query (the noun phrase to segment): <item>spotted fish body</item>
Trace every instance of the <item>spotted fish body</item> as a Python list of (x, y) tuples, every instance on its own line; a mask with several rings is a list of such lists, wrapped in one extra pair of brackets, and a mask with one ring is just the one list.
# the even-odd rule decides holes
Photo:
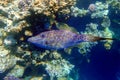
[(55, 50), (67, 48), (71, 46), (74, 46), (82, 42), (90, 41), (94, 41), (94, 37), (93, 37), (86, 35), (80, 34), (82, 35), (78, 34), (77, 34), (67, 30), (53, 30), (49, 31), (43, 32), (33, 37), (31, 37), (28, 39), (28, 43), (29, 42), (39, 47), (47, 49), (54, 49)]

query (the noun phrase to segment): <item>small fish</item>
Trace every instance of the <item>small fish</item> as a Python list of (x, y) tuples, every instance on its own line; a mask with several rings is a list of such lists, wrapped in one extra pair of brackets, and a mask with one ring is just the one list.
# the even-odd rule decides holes
[(28, 38), (28, 42), (29, 42), (39, 47), (47, 49), (55, 50), (64, 49), (69, 47), (74, 46), (82, 42), (96, 41), (103, 40), (112, 40), (112, 38), (103, 38), (94, 36), (81, 34), (77, 34), (67, 30), (53, 30), (49, 31), (43, 32), (35, 36)]

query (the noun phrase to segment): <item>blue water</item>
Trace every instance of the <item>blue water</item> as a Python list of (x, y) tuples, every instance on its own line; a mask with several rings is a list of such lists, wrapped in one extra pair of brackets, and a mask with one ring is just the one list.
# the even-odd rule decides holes
[[(88, 63), (84, 58), (82, 63), (80, 62), (81, 58), (80, 54), (76, 52), (77, 53), (73, 52), (75, 53), (71, 56), (77, 57), (76, 58), (73, 62), (76, 66), (77, 69), (79, 69), (79, 73), (80, 77), (79, 80), (120, 80), (120, 40), (115, 40), (114, 42), (113, 40), (112, 48), (109, 50), (107, 50), (104, 48), (102, 43), (100, 43), (96, 46), (92, 48), (91, 52), (88, 54), (91, 54), (90, 59), (90, 63)], [(94, 22), (99, 24), (100, 23), (96, 21), (98, 20), (91, 20), (89, 16), (85, 16), (87, 17), (84, 17), (80, 18), (82, 17), (73, 18), (73, 17), (69, 19), (67, 23), (71, 26), (74, 26), (78, 31), (82, 31), (85, 30), (85, 26), (87, 23)], [(111, 20), (111, 26), (110, 29), (114, 32), (118, 39), (119, 39), (120, 35), (119, 37), (119, 30), (117, 30), (118, 27), (118, 29), (120, 28), (120, 24), (119, 26), (118, 24), (113, 22), (112, 20), (115, 19), (119, 20), (120, 22), (120, 15), (115, 15), (114, 10), (110, 9), (109, 16)], [(84, 5), (82, 6), (88, 6), (87, 3)], [(79, 4), (78, 7), (81, 7)], [(85, 3), (84, 1), (83, 3)], [(88, 3), (89, 5), (89, 2)]]
[[(76, 59), (74, 63), (78, 66), (76, 67), (79, 68), (79, 72), (80, 76), (79, 80), (120, 80), (120, 73), (119, 75), (120, 71), (120, 40), (115, 40), (113, 43), (112, 48), (109, 50), (107, 50), (104, 48), (102, 43), (99, 43), (97, 46), (93, 47), (90, 53), (91, 54), (90, 59), (90, 63), (87, 63), (85, 59), (84, 59), (82, 63), (78, 65), (78, 64), (81, 59)], [(96, 21), (90, 19), (88, 15), (87, 17), (82, 18), (76, 17), (78, 18), (71, 18), (68, 22), (68, 24), (75, 27), (78, 31), (86, 29), (84, 27), (87, 24), (85, 23), (94, 22)], [(118, 32), (117, 28), (119, 29), (120, 27), (120, 25), (117, 24), (111, 21), (111, 26), (113, 27), (110, 27), (115, 34), (119, 36), (119, 31)], [(110, 19), (119, 19), (120, 21), (120, 15), (115, 15), (111, 14), (114, 13), (110, 10), (111, 11), (109, 15)], [(79, 53), (75, 55), (78, 56), (79, 56), (79, 54)], [(119, 39), (118, 36), (117, 38)], [(80, 27), (81, 25), (82, 27)], [(97, 21), (96, 22), (97, 24)]]
[(80, 68), (81, 68), (80, 74), (83, 75), (83, 80), (119, 80), (115, 77), (118, 76), (115, 74), (119, 71), (120, 67), (120, 54), (117, 48), (119, 46), (117, 45), (113, 45), (113, 47), (110, 51), (106, 51), (104, 48), (103, 49), (101, 45), (99, 45), (93, 49), (91, 53), (92, 54), (90, 58), (91, 62), (90, 60), (90, 63), (83, 63)]

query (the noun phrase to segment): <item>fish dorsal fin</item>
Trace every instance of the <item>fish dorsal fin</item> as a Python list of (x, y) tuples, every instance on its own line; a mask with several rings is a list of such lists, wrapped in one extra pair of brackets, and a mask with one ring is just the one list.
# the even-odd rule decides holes
[(51, 25), (51, 30), (59, 30), (59, 29), (56, 22), (53, 22), (52, 27)]
[(65, 23), (59, 23), (61, 22), (57, 23), (56, 21), (56, 27), (60, 30), (67, 30), (75, 33), (79, 33), (78, 32), (74, 27), (72, 27)]
[(59, 28), (57, 26), (55, 21), (53, 22), (52, 22), (50, 26), (48, 26), (50, 27), (46, 29), (46, 31), (55, 30), (59, 30)]
[(54, 21), (48, 30), (67, 30), (78, 34), (78, 31), (73, 27), (72, 27), (65, 23), (59, 22)]

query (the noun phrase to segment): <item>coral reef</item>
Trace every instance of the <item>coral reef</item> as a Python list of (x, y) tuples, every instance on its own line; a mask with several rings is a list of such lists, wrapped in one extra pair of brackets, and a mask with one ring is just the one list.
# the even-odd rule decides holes
[(64, 77), (68, 75), (69, 75), (70, 71), (74, 68), (74, 65), (71, 64), (67, 61), (63, 59), (61, 60), (53, 60), (49, 62), (46, 63), (46, 68), (45, 68), (51, 79), (49, 80), (54, 80), (54, 77)]
[(106, 3), (108, 3), (111, 7), (115, 9), (120, 10), (120, 1), (118, 0), (107, 0)]
[(109, 10), (108, 9), (108, 4), (105, 4), (101, 2), (96, 2), (95, 4), (96, 8), (94, 12), (91, 14), (91, 18), (101, 18), (102, 17), (103, 18), (108, 15)]
[[(43, 78), (41, 77), (33, 77), (28, 80), (43, 80)], [(27, 79), (26, 78), (26, 80), (27, 80)]]
[(21, 77), (23, 76), (25, 68), (19, 65), (15, 65), (15, 67), (6, 75), (8, 76)]
[(0, 0), (0, 5), (6, 6), (14, 0)]
[(36, 14), (38, 14), (42, 13), (48, 16), (57, 12), (59, 12), (63, 13), (63, 12), (67, 14), (71, 11), (70, 10), (69, 7), (75, 4), (75, 0), (70, 1), (72, 0), (39, 0), (41, 1), (37, 0), (33, 0), (35, 1), (29, 0), (22, 0), (18, 3), (18, 7), (22, 10), (24, 11), (25, 10), (32, 10), (36, 12)]
[(4, 40), (3, 42), (5, 46), (12, 46), (18, 43), (17, 42), (13, 37), (14, 36), (7, 36)]
[(3, 80), (22, 80), (24, 79), (20, 79), (13, 76), (7, 76), (3, 78), (5, 79)]
[(11, 56), (10, 53), (10, 51), (1, 46), (0, 47), (0, 64), (1, 62), (0, 67), (0, 73), (2, 73), (11, 68), (15, 66), (17, 60), (18, 59), (14, 57), (16, 56)]
[(75, 17), (80, 16), (81, 17), (85, 16), (88, 12), (88, 10), (82, 9), (80, 9), (77, 7), (72, 6), (71, 9), (71, 15)]

